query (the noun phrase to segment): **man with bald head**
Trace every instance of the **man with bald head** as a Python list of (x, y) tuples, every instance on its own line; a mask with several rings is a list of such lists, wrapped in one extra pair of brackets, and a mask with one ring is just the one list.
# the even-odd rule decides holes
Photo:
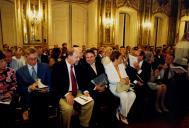
[[(77, 65), (76, 65), (80, 59), (80, 53), (78, 49), (72, 48), (73, 49), (68, 49), (66, 56), (66, 59), (54, 65), (52, 73), (53, 86), (54, 86), (56, 93), (57, 94), (58, 94), (60, 110), (63, 121), (63, 127), (66, 128), (70, 128), (71, 126), (70, 121), (71, 123), (71, 118), (74, 113), (74, 98), (79, 96), (84, 95), (89, 96), (89, 92), (85, 89), (88, 87), (84, 87), (87, 85), (82, 85), (81, 78), (81, 72)], [(89, 124), (92, 112), (93, 106), (93, 101), (81, 106), (81, 111), (79, 117), (81, 127), (89, 127)]]

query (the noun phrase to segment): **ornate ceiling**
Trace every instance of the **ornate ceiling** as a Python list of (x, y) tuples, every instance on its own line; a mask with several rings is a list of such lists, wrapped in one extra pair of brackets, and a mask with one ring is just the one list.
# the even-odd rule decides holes
[(76, 2), (83, 3), (87, 3), (93, 0), (58, 0), (56, 1), (61, 1), (72, 2)]

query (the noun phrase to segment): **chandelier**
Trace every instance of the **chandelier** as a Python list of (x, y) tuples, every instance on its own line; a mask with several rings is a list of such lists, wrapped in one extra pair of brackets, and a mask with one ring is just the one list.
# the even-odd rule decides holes
[(42, 7), (42, 3), (41, 0), (32, 0), (32, 2), (29, 0), (27, 2), (27, 9), (26, 7), (27, 11), (27, 16), (32, 25), (37, 24), (39, 24), (41, 22), (43, 15)]
[(113, 19), (109, 17), (108, 18), (104, 18), (103, 21), (106, 28), (108, 28), (112, 26), (113, 24)]

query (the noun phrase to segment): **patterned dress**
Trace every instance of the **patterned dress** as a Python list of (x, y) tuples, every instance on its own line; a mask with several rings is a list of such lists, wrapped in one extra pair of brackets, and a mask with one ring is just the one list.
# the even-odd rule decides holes
[(0, 99), (2, 99), (6, 98), (7, 93), (11, 94), (12, 96), (16, 90), (17, 85), (16, 80), (16, 76), (14, 71), (15, 70), (11, 68), (7, 68), (2, 72), (0, 72)]

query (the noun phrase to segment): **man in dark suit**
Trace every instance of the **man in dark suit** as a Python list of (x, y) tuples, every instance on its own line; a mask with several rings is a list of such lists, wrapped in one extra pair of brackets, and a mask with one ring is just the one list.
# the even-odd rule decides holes
[[(32, 125), (33, 128), (44, 127), (48, 126), (47, 125), (48, 113), (48, 101), (47, 103), (49, 88), (51, 84), (51, 79), (50, 72), (49, 68), (47, 64), (37, 63), (38, 53), (37, 55), (37, 50), (34, 48), (29, 48), (27, 49), (26, 50), (26, 60), (27, 64), (18, 70), (17, 70), (16, 74), (18, 85), (18, 89), (19, 93), (21, 96), (21, 103), (24, 110), (23, 117), (23, 118), (27, 119), (28, 113), (28, 109), (30, 109), (30, 117)], [(47, 86), (43, 87), (45, 88), (40, 88), (42, 84)], [(38, 82), (40, 78), (41, 82)]]
[[(89, 91), (86, 90), (86, 85), (82, 85), (81, 78), (81, 72), (79, 67), (78, 69), (78, 65), (76, 67), (75, 64), (78, 64), (80, 54), (79, 50), (76, 48), (71, 48), (73, 49), (68, 49), (66, 57), (66, 59), (60, 62), (56, 63), (53, 67), (52, 75), (53, 81), (53, 85), (56, 91), (56, 95), (57, 93), (59, 98), (59, 103), (61, 115), (63, 120), (63, 127), (66, 128), (70, 128), (71, 124), (70, 125), (72, 115), (74, 114), (74, 98), (82, 95), (89, 96)], [(93, 106), (94, 102), (92, 101), (82, 106), (81, 105), (79, 117), (81, 127), (89, 127), (89, 124), (93, 108)]]
[(87, 86), (88, 85), (90, 84), (90, 86), (88, 86), (90, 91), (94, 92), (92, 91), (94, 90), (99, 91), (101, 92), (105, 90), (105, 86), (96, 86), (90, 82), (93, 79), (103, 73), (105, 73), (104, 67), (103, 66), (101, 62), (97, 61), (96, 60), (95, 54), (93, 50), (87, 50), (85, 54), (85, 59), (84, 63), (80, 64), (82, 65), (82, 70), (85, 71), (81, 73), (86, 74), (87, 74), (87, 76), (85, 75), (86, 80), (85, 78), (84, 81)]
[(138, 62), (134, 63), (134, 67), (131, 67), (129, 63), (129, 65), (126, 69), (128, 75), (132, 83), (134, 83), (136, 86), (136, 88), (141, 88), (145, 86), (146, 86), (147, 83), (150, 78), (151, 72), (151, 65), (144, 60), (145, 58), (145, 53), (144, 51), (140, 51), (140, 49), (137, 53), (137, 61)]
[(136, 94), (136, 100), (135, 104), (136, 110), (136, 114), (140, 116), (143, 116), (143, 112), (147, 109), (144, 109), (148, 106), (146, 105), (147, 97), (148, 99), (150, 94), (151, 96), (151, 92), (147, 84), (148, 80), (149, 81), (151, 73), (151, 65), (145, 61), (145, 52), (141, 50), (139, 50), (135, 53), (137, 53), (137, 61), (138, 62), (134, 63), (134, 67), (132, 67), (129, 65), (126, 69), (126, 71), (132, 83), (135, 84), (135, 89), (134, 87)]
[[(108, 87), (108, 85), (103, 86), (97, 85), (92, 84), (91, 81), (92, 80), (98, 76), (104, 73), (105, 73), (105, 71), (104, 67), (100, 61), (96, 61), (95, 53), (94, 53), (93, 49), (92, 49), (85, 51), (85, 61), (86, 61), (82, 66), (82, 70), (83, 76), (86, 78), (83, 78), (84, 82), (84, 85), (87, 85), (89, 89), (90, 93), (93, 98), (95, 102), (93, 110), (92, 122), (92, 126), (95, 127), (100, 127), (99, 125), (105, 125), (101, 127), (106, 127), (112, 128), (113, 126), (112, 124), (114, 123), (115, 111), (119, 103), (115, 101), (119, 101), (110, 91)], [(86, 74), (88, 75), (85, 75)]]

